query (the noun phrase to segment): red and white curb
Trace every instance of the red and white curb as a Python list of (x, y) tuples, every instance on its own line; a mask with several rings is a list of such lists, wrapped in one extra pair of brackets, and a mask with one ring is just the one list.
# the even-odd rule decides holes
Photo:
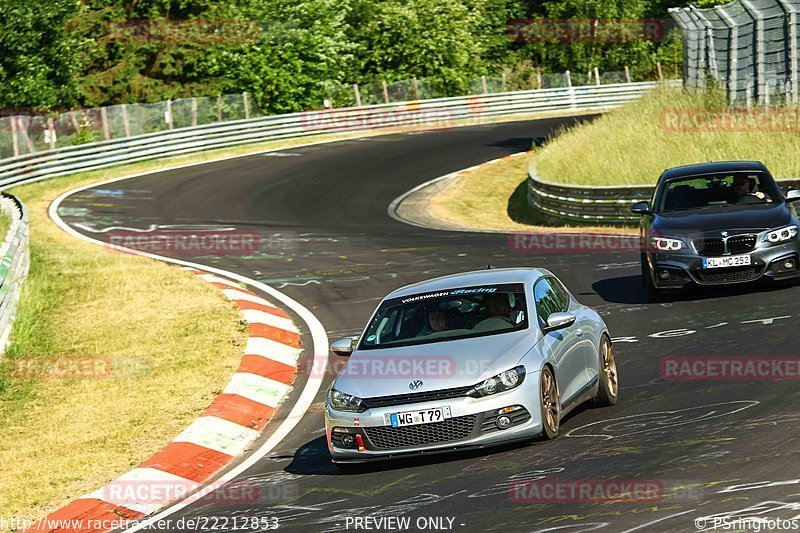
[(170, 504), (205, 486), (212, 477), (252, 445), (291, 390), (297, 371), (297, 361), (302, 350), (300, 332), (290, 317), (281, 309), (269, 301), (223, 277), (190, 268), (184, 268), (217, 287), (238, 306), (248, 328), (248, 340), (239, 367), (223, 391), (200, 416), (171, 442), (137, 467), (99, 489), (72, 502), (39, 521), (26, 531), (47, 532), (91, 532), (111, 531), (126, 521), (139, 520), (155, 513)]

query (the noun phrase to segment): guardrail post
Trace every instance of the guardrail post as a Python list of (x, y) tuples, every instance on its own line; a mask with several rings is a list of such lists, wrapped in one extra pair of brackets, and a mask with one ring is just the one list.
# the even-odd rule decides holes
[(360, 107), (363, 105), (362, 104), (359, 87), (357, 83), (356, 83), (351, 87), (353, 87), (355, 102), (356, 107)]
[(121, 108), (123, 120), (123, 124), (126, 138), (131, 136), (129, 118), (126, 104), (121, 104)]
[(385, 104), (386, 103), (390, 103), (388, 92), (387, 81), (386, 83), (385, 79), (381, 81), (382, 85), (382, 90)]
[(102, 128), (105, 140), (110, 140), (111, 136), (110, 129), (108, 123), (108, 115), (106, 107), (101, 107), (100, 110), (101, 120), (102, 124)]
[(250, 117), (250, 110), (248, 94), (247, 92), (243, 92), (242, 94), (244, 107), (245, 119), (249, 119)]

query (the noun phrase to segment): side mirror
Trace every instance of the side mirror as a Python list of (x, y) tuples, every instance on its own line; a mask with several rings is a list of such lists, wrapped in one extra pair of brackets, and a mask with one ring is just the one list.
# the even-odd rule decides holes
[(550, 315), (547, 320), (547, 325), (544, 329), (545, 333), (565, 328), (570, 326), (575, 323), (576, 317), (574, 314), (566, 312), (557, 312)]
[(645, 215), (651, 213), (651, 208), (649, 202), (645, 201), (641, 201), (643, 202), (638, 202), (633, 205), (631, 209), (632, 213), (640, 215)]
[(787, 202), (793, 202), (799, 200), (800, 200), (800, 190), (796, 189), (787, 192), (786, 199)]
[(342, 356), (350, 356), (354, 350), (358, 339), (358, 337), (347, 337), (334, 341), (330, 346), (330, 350), (337, 355)]

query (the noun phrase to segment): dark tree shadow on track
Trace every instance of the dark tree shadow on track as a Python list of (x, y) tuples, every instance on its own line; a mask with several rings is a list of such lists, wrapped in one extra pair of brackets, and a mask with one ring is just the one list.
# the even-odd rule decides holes
[[(684, 301), (706, 300), (766, 292), (790, 290), (796, 283), (762, 281), (725, 286), (693, 286), (685, 290), (677, 292), (666, 293), (659, 303), (670, 303)], [(641, 275), (602, 279), (592, 284), (592, 288), (603, 300), (611, 303), (634, 304), (648, 304)]]

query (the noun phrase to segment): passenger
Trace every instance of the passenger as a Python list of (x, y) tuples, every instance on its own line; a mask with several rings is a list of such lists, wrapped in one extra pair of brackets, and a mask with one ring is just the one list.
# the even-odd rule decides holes
[(511, 309), (509, 305), (507, 296), (503, 294), (495, 294), (485, 298), (485, 302), (490, 315), (496, 317), (501, 317), (506, 319), (510, 319)]

